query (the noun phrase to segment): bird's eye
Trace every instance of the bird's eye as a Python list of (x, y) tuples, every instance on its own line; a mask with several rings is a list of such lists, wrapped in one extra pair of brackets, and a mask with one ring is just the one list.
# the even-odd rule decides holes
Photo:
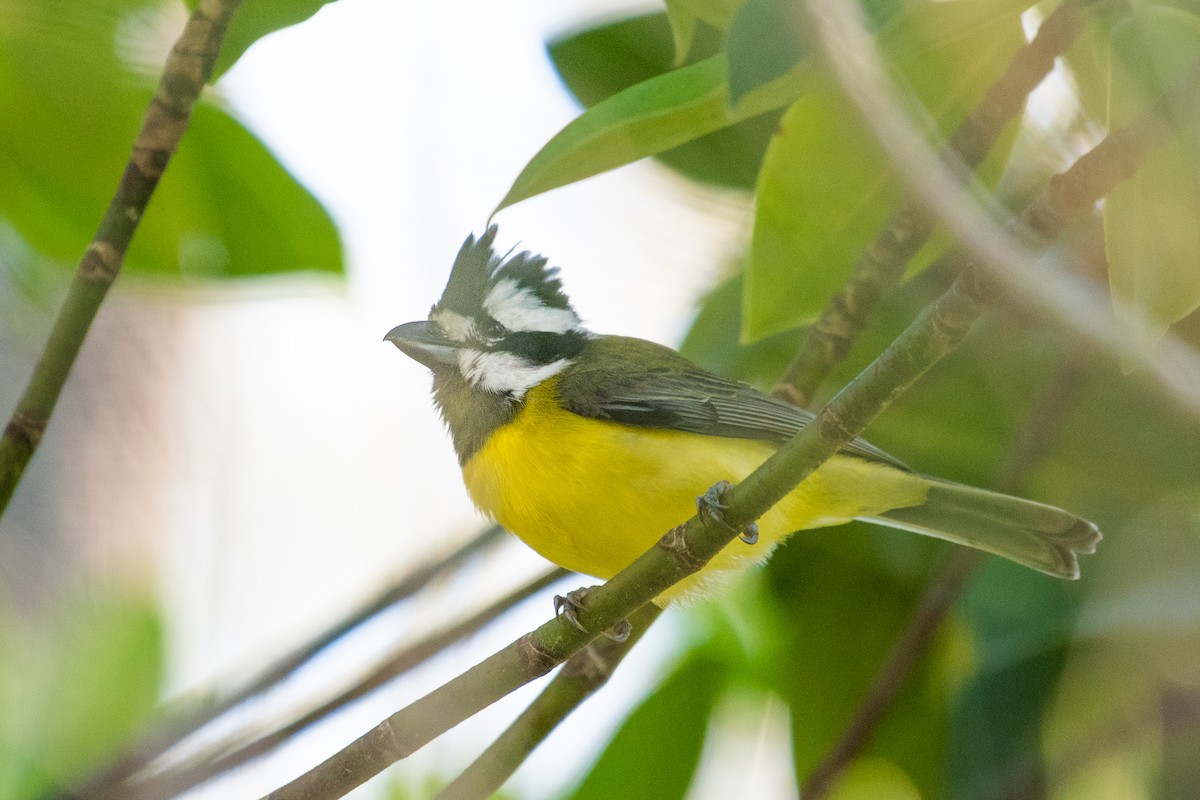
[(492, 340), (496, 340), (502, 338), (507, 332), (504, 326), (497, 321), (489, 317), (481, 321), (479, 325), (479, 331), (483, 337)]

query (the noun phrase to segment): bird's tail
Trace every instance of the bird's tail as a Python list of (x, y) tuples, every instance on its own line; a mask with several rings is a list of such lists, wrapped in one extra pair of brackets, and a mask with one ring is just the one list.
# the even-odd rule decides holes
[(946, 540), (998, 555), (1028, 567), (1056, 577), (1075, 579), (1079, 577), (1077, 555), (1092, 553), (1102, 535), (1094, 524), (1060, 508), (1003, 494), (931, 478), (925, 503), (918, 506), (894, 509), (866, 520)]

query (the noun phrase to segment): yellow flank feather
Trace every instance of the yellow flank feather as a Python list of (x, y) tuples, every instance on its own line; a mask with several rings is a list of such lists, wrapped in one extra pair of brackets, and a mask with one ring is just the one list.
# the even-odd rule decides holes
[[(560, 408), (556, 400), (557, 378), (532, 388), (514, 421), (497, 429), (463, 467), (464, 481), (476, 505), (550, 561), (577, 572), (608, 579), (638, 557), (671, 528), (695, 514), (697, 497), (719, 480), (741, 481), (773, 452), (774, 446), (764, 442), (632, 426), (578, 416)], [(759, 520), (760, 537), (753, 546), (735, 540), (703, 569), (656, 599), (660, 606), (676, 599), (700, 596), (724, 575), (765, 559), (780, 541), (796, 530), (837, 524), (925, 502), (929, 480), (880, 463), (836, 455)]]

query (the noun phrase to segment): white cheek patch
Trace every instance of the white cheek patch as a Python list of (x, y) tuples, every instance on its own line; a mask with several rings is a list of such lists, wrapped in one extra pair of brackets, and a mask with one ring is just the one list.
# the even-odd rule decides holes
[(498, 282), (489, 293), (484, 303), (484, 309), (497, 321), (510, 331), (535, 331), (557, 333), (564, 333), (578, 328), (580, 324), (578, 316), (570, 309), (548, 307), (530, 290), (520, 288), (514, 280), (506, 278)]
[(517, 400), (522, 399), (528, 390), (565, 369), (570, 363), (568, 359), (560, 359), (548, 364), (534, 364), (515, 354), (503, 352), (488, 352), (466, 349), (458, 351), (459, 371), (469, 383), (481, 390), (496, 393), (509, 393)]
[(441, 329), (449, 339), (459, 342), (466, 342), (475, 334), (475, 323), (473, 319), (453, 311), (444, 309), (434, 312), (431, 318)]

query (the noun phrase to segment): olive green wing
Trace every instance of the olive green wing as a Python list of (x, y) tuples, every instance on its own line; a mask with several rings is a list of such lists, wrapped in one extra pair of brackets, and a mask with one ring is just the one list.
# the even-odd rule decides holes
[[(748, 385), (723, 378), (703, 370), (674, 351), (647, 341), (622, 337), (598, 337), (590, 341), (580, 359), (561, 375), (558, 389), (560, 402), (569, 411), (584, 416), (638, 426), (670, 429), (723, 437), (752, 439), (781, 443), (789, 439), (815, 419), (811, 412), (772, 397)], [(862, 439), (856, 439), (843, 448), (844, 453), (906, 469), (901, 462)]]

